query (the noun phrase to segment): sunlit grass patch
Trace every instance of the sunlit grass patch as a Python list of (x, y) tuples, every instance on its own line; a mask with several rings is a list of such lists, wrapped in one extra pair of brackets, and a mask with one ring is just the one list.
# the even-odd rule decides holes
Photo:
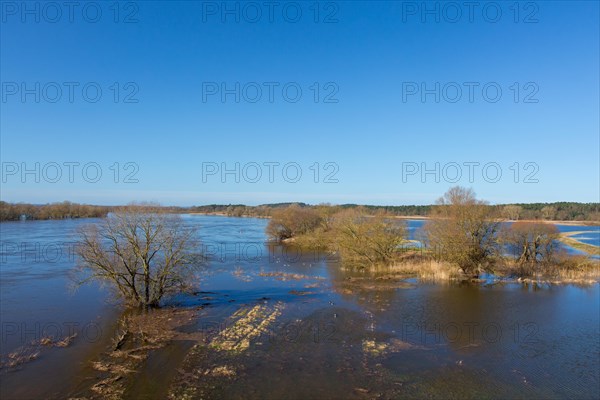
[(249, 348), (251, 340), (259, 336), (267, 331), (269, 325), (274, 322), (280, 314), (283, 307), (283, 303), (278, 303), (272, 307), (264, 305), (257, 305), (250, 309), (243, 308), (234, 313), (232, 317), (235, 321), (233, 325), (220, 332), (212, 341), (209, 346), (215, 349), (234, 352), (243, 352)]

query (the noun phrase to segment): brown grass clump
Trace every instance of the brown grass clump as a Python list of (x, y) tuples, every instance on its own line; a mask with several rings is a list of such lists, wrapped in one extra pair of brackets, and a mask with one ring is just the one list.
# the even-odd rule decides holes
[(72, 335), (64, 337), (62, 340), (57, 340), (51, 337), (44, 337), (37, 342), (41, 345), (49, 347), (65, 347), (69, 346), (77, 335), (77, 332)]
[(59, 340), (49, 336), (43, 337), (39, 340), (35, 340), (28, 344), (20, 347), (7, 355), (5, 359), (0, 360), (0, 369), (13, 369), (25, 363), (38, 359), (40, 356), (42, 351), (42, 347), (55, 347), (64, 348), (69, 346), (73, 341), (77, 335), (75, 332), (73, 335), (67, 336)]
[(6, 360), (3, 360), (1, 364), (0, 363), (0, 368), (5, 369), (3, 368), (11, 369), (17, 367), (22, 364), (38, 359), (41, 353), (39, 349), (28, 346), (23, 346), (8, 354)]
[[(391, 264), (386, 265), (382, 264), (366, 265), (360, 266), (360, 269), (374, 273), (381, 273), (388, 276), (391, 275), (397, 278), (406, 278), (415, 277), (424, 282), (440, 282), (466, 278), (459, 268), (449, 263), (441, 261), (437, 261), (432, 258), (417, 251), (413, 252), (407, 252), (401, 255)], [(357, 268), (354, 266), (347, 267), (351, 269)]]
[(557, 258), (555, 263), (547, 268), (545, 272), (545, 276), (556, 279), (561, 283), (592, 283), (598, 281), (600, 278), (600, 260), (595, 260), (583, 255), (562, 255)]
[(236, 369), (228, 365), (224, 365), (222, 366), (218, 366), (211, 369), (206, 370), (203, 375), (209, 375), (217, 377), (231, 377), (236, 376)]
[(233, 276), (237, 279), (245, 282), (249, 282), (253, 280), (251, 276), (244, 271), (245, 270), (240, 267), (236, 267), (236, 269), (232, 272), (232, 276)]
[(551, 262), (543, 263), (534, 266), (528, 265), (523, 265), (510, 259), (505, 259), (498, 263), (495, 273), (506, 276), (515, 278), (520, 282), (559, 284), (571, 283), (588, 285), (600, 281), (600, 260), (593, 259), (584, 255), (571, 255), (564, 253), (559, 253)]
[(447, 263), (439, 261), (423, 259), (425, 260), (415, 261), (401, 262), (389, 267), (390, 271), (399, 274), (417, 277), (420, 280), (426, 282), (439, 282), (459, 279), (464, 276), (458, 268), (454, 267)]

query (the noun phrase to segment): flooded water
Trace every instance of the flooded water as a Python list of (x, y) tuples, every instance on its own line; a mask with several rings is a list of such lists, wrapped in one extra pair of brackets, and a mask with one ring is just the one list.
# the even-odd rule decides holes
[(600, 246), (600, 226), (576, 226), (562, 225), (558, 224), (556, 225), (560, 232), (581, 232), (572, 235), (572, 237), (584, 243), (597, 246)]
[[(184, 215), (187, 224), (198, 226), (204, 252), (210, 257), (206, 270), (198, 284), (198, 293), (170, 299), (167, 305), (198, 309), (197, 318), (183, 329), (204, 332), (208, 340), (203, 345), (181, 340), (153, 353), (127, 385), (124, 398), (248, 398), (252, 399), (307, 398), (566, 398), (600, 398), (600, 286), (536, 286), (516, 284), (473, 285), (446, 284), (428, 285), (411, 280), (399, 282), (384, 275), (344, 271), (330, 255), (297, 251), (267, 244), (263, 232), (268, 221), (263, 219)], [(108, 303), (111, 294), (95, 285), (87, 285), (72, 293), (70, 272), (74, 265), (71, 246), (77, 227), (94, 220), (12, 222), (0, 224), (2, 239), (0, 281), (3, 358), (45, 336), (78, 334), (69, 347), (42, 347), (36, 359), (1, 373), (1, 398), (58, 398), (81, 394), (86, 382), (94, 382), (95, 374), (89, 366), (113, 336), (120, 309)], [(410, 233), (416, 232), (422, 221), (409, 221)]]
[[(600, 259), (600, 226), (579, 226), (558, 224), (556, 225), (560, 233), (566, 233), (579, 232), (577, 233), (573, 233), (570, 237), (586, 244), (597, 246), (598, 248), (595, 254), (588, 254), (593, 258)], [(585, 252), (562, 243), (562, 247), (570, 254), (586, 254)]]

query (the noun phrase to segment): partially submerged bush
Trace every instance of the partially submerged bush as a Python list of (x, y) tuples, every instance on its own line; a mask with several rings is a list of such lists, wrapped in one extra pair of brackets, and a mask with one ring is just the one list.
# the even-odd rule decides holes
[(494, 209), (484, 202), (476, 199), (475, 194), (471, 189), (466, 189), (459, 186), (452, 188), (439, 199), (432, 213), (432, 219), (425, 225), (425, 229), (428, 245), (438, 261), (445, 261), (456, 265), (461, 268), (466, 275), (473, 276), (478, 276), (480, 272), (491, 268), (499, 251), (497, 233), (500, 223), (495, 219)]
[(347, 210), (336, 215), (333, 224), (332, 232), (333, 240), (343, 261), (356, 264), (379, 264), (392, 262), (400, 245), (405, 242), (406, 230), (404, 222), (387, 219), (381, 214), (371, 217), (367, 216), (356, 210)]
[(380, 214), (373, 216), (368, 216), (363, 208), (354, 208), (340, 211), (339, 208), (326, 205), (321, 205), (315, 208), (307, 208), (294, 205), (274, 212), (266, 230), (268, 235), (275, 240), (282, 241), (293, 239), (293, 244), (302, 248), (325, 250), (332, 252), (337, 252), (345, 263), (349, 263), (367, 265), (388, 263), (393, 260), (401, 244), (405, 242), (406, 232), (405, 223), (387, 218)]
[(542, 272), (556, 262), (556, 255), (559, 245), (558, 241), (559, 233), (555, 225), (536, 222), (515, 222), (509, 227), (503, 230), (500, 236), (502, 243), (506, 245), (506, 249), (513, 257), (515, 262), (518, 267), (520, 276), (530, 276)]
[(309, 233), (314, 230), (322, 224), (323, 219), (317, 211), (311, 208), (301, 207), (298, 205), (293, 205), (286, 208), (278, 209), (273, 212), (272, 217), (266, 229), (267, 235), (275, 240), (280, 241), (292, 238), (301, 235)]

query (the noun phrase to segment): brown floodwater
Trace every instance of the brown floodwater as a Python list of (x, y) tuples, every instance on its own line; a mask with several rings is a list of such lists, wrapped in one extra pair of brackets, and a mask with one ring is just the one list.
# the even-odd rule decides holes
[[(198, 285), (198, 293), (170, 299), (165, 306), (195, 309), (195, 318), (179, 330), (186, 333), (201, 332), (203, 341), (177, 340), (151, 353), (136, 372), (124, 377), (124, 398), (180, 398), (313, 399), (416, 398), (600, 398), (600, 288), (598, 283), (586, 286), (517, 284), (506, 282), (486, 282), (479, 284), (424, 284), (414, 280), (389, 279), (382, 274), (343, 270), (332, 256), (266, 245), (264, 231), (266, 220), (207, 216), (185, 216), (185, 222), (198, 227), (209, 261)], [(37, 358), (13, 367), (0, 369), (0, 394), (3, 399), (56, 398), (94, 395), (89, 389), (100, 378), (90, 364), (106, 353), (123, 310), (110, 302), (110, 292), (91, 284), (71, 292), (69, 275), (75, 261), (69, 251), (77, 227), (89, 221), (42, 221), (1, 224), (2, 246), (0, 271), (2, 335), (2, 361), (6, 362), (10, 353), (37, 354)], [(78, 333), (68, 347), (31, 346), (45, 336), (64, 337)], [(421, 222), (410, 221), (411, 227), (417, 229)]]

